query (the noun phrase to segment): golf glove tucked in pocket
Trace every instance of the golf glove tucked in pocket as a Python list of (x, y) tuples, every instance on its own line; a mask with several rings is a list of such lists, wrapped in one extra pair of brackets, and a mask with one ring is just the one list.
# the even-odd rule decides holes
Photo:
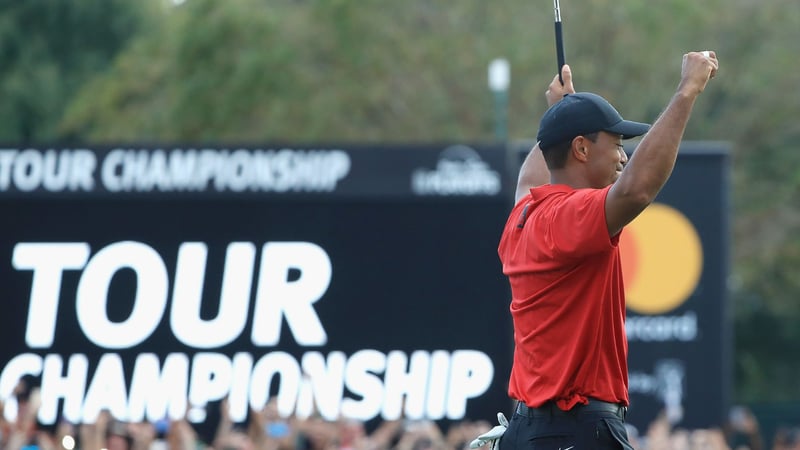
[(483, 446), (491, 442), (490, 450), (497, 450), (499, 445), (500, 439), (505, 432), (508, 426), (508, 420), (501, 411), (497, 415), (499, 424), (486, 433), (482, 434), (470, 443), (470, 448), (475, 449)]

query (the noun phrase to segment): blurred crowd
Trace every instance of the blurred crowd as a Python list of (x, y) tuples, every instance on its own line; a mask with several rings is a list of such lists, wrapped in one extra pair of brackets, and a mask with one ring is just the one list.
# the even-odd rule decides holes
[[(16, 420), (7, 422), (0, 402), (0, 450), (305, 450), (468, 450), (471, 441), (495, 425), (486, 421), (463, 421), (451, 424), (445, 430), (433, 421), (385, 420), (371, 427), (361, 421), (344, 419), (333, 421), (314, 416), (305, 419), (280, 417), (273, 402), (260, 411), (252, 411), (247, 424), (234, 423), (226, 413), (228, 409), (225, 401), (219, 403), (219, 418), (216, 428), (207, 435), (202, 435), (186, 420), (128, 423), (116, 419), (107, 411), (102, 412), (94, 423), (77, 425), (62, 421), (53, 427), (41, 427), (36, 420), (39, 402), (37, 389), (26, 389), (22, 380), (14, 394), (18, 405)], [(688, 430), (672, 426), (664, 414), (642, 432), (627, 424), (630, 441), (636, 450), (795, 450), (800, 450), (800, 428), (779, 428), (771, 438), (768, 448), (761, 433), (758, 421), (748, 408), (737, 407), (733, 410), (729, 422), (717, 428)]]

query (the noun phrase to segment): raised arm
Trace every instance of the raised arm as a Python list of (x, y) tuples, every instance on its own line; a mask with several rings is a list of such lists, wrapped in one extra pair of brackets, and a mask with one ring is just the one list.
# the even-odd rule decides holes
[(708, 56), (702, 52), (690, 52), (683, 56), (681, 79), (676, 92), (663, 112), (640, 142), (619, 178), (610, 189), (606, 201), (606, 217), (608, 229), (611, 236), (615, 235), (647, 207), (655, 198), (670, 176), (675, 164), (679, 147), (696, 99), (705, 88), (709, 80), (714, 77), (718, 69), (718, 61), (714, 52), (708, 52)]
[[(530, 188), (546, 184), (550, 182), (550, 174), (537, 143), (531, 150), (521, 165), (515, 195), (515, 205), (528, 192)], [(569, 65), (564, 65), (562, 69), (562, 77), (565, 83), (562, 85), (557, 74), (553, 79), (545, 93), (548, 104), (548, 107), (562, 99), (565, 94), (574, 93), (575, 91), (572, 80), (571, 70)]]

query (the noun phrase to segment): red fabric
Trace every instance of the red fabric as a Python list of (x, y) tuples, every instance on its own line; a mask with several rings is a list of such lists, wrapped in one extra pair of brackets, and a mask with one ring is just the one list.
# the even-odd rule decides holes
[(511, 287), (512, 299), (510, 310), (513, 318), (515, 347), (513, 364), (509, 385), (509, 395), (531, 407), (538, 407), (551, 399), (562, 409), (567, 410), (579, 403), (587, 403), (588, 397), (628, 405), (627, 350), (624, 291), (618, 244), (620, 235), (609, 238), (605, 217), (605, 199), (610, 188), (576, 190), (564, 185), (545, 185), (531, 190), (512, 210), (500, 241), (498, 252)]

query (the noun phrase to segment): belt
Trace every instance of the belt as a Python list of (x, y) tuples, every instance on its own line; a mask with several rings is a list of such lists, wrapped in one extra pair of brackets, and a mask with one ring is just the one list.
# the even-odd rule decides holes
[(602, 412), (611, 413), (624, 420), (627, 413), (627, 407), (619, 404), (602, 401), (594, 399), (589, 399), (589, 404), (577, 404), (571, 410), (565, 411), (561, 409), (552, 401), (546, 403), (538, 408), (530, 408), (522, 402), (518, 402), (516, 410), (517, 414), (530, 417), (574, 416), (583, 413)]

